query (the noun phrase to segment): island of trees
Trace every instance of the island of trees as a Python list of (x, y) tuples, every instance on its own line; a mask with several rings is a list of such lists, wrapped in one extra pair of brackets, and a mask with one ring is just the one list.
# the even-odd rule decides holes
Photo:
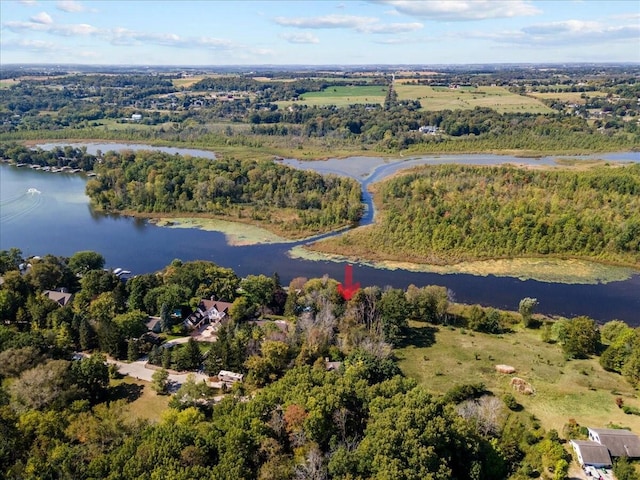
[[(486, 479), (567, 478), (572, 459), (566, 439), (584, 438), (585, 426), (571, 416), (545, 425), (536, 417), (534, 399), (486, 372), (486, 362), (529, 355), (527, 342), (538, 352), (537, 363), (521, 381), (535, 383), (538, 403), (552, 392), (535, 370), (583, 371), (572, 386), (587, 395), (596, 394), (614, 406), (619, 423), (607, 425), (614, 429), (636, 424), (640, 411), (633, 387), (640, 385), (640, 330), (614, 320), (600, 327), (590, 318), (551, 319), (535, 314), (536, 299), (523, 299), (518, 313), (453, 303), (446, 289), (436, 286), (411, 286), (406, 290), (375, 287), (360, 288), (348, 302), (340, 295), (337, 282), (331, 278), (294, 279), (287, 288), (280, 285), (279, 276), (251, 275), (241, 279), (231, 270), (205, 261), (183, 262), (176, 260), (161, 271), (125, 279), (104, 268), (105, 260), (99, 253), (84, 250), (68, 258), (53, 256), (24, 258), (18, 248), (0, 251), (0, 427), (0, 469), (4, 478), (229, 478), (311, 478)], [(143, 354), (160, 368), (153, 376), (153, 388), (160, 394), (167, 395), (167, 370), (203, 370), (213, 376), (226, 369), (244, 374), (245, 380), (221, 391), (189, 377), (156, 412), (149, 412), (148, 382), (119, 379), (116, 360), (137, 362)], [(204, 298), (221, 298), (232, 304), (212, 343), (190, 341), (171, 348), (162, 341), (186, 334), (178, 311), (187, 315)], [(454, 338), (462, 352), (465, 341), (484, 345), (464, 367), (473, 382), (450, 376), (444, 389), (418, 381), (421, 375), (406, 375), (420, 363), (440, 376), (447, 376), (453, 353), (438, 359), (438, 344)], [(636, 479), (636, 466), (624, 457), (616, 460), (615, 471), (620, 480)], [(74, 297), (62, 306), (44, 294), (63, 287)], [(149, 315), (159, 316), (163, 332), (159, 337), (147, 333)], [(599, 417), (592, 411), (580, 413), (586, 422)], [(133, 407), (143, 401), (146, 421)], [(600, 382), (615, 386), (613, 392), (601, 391)], [(417, 353), (423, 358), (402, 361)], [(580, 377), (599, 383), (585, 385)]]

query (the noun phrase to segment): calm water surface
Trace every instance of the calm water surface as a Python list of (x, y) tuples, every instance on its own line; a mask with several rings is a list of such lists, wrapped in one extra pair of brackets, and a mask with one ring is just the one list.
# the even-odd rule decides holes
[[(20, 248), (26, 256), (50, 253), (67, 256), (81, 250), (93, 250), (104, 254), (109, 268), (123, 267), (135, 274), (157, 271), (177, 258), (185, 261), (201, 259), (234, 269), (238, 275), (279, 273), (284, 285), (296, 276), (319, 277), (325, 274), (337, 279), (342, 279), (344, 264), (326, 261), (321, 262), (292, 259), (287, 255), (290, 244), (233, 247), (227, 245), (223, 234), (193, 229), (173, 229), (157, 227), (141, 219), (93, 213), (84, 192), (86, 177), (82, 175), (54, 174), (6, 165), (0, 165), (0, 249)], [(359, 265), (354, 268), (354, 279), (364, 285), (390, 285), (401, 289), (413, 284), (420, 286), (432, 284), (443, 285), (452, 290), (457, 301), (490, 305), (501, 308), (516, 309), (521, 298), (528, 296), (538, 298), (540, 312), (568, 316), (586, 315), (603, 322), (616, 318), (640, 326), (640, 274), (628, 280), (601, 285), (568, 285), (490, 276), (484, 277), (462, 274), (445, 275), (398, 270), (390, 271)], [(298, 164), (294, 159), (284, 161), (300, 168), (309, 168), (326, 173), (337, 173), (358, 178), (365, 186), (401, 168), (421, 163), (461, 163), (492, 164), (510, 162), (516, 164), (552, 164), (553, 158), (531, 159), (485, 155), (463, 155), (401, 159), (402, 163), (362, 157), (350, 159)], [(609, 161), (640, 161), (640, 153), (598, 155)], [(94, 148), (104, 151), (118, 149), (111, 144), (104, 144)], [(199, 150), (169, 152), (203, 156)], [(36, 188), (40, 193), (27, 193), (30, 188)], [(211, 152), (205, 152), (209, 158), (215, 158)]]

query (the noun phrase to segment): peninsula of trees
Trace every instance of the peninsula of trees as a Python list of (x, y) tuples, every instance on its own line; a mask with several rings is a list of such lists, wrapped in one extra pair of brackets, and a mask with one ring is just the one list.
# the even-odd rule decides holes
[(322, 251), (377, 259), (409, 261), (416, 263), (444, 264), (467, 260), (529, 256), (554, 256), (575, 257), (636, 266), (640, 265), (640, 171), (640, 165), (594, 167), (584, 170), (518, 168), (513, 166), (488, 167), (455, 165), (418, 167), (410, 172), (402, 172), (376, 186), (375, 202), (379, 214), (375, 225), (349, 232), (341, 237), (327, 240), (314, 247)]

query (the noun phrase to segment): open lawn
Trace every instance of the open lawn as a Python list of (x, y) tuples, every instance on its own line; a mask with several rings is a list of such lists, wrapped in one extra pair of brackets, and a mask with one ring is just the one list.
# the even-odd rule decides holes
[(447, 109), (472, 109), (476, 107), (484, 107), (493, 109), (501, 113), (515, 112), (524, 113), (549, 113), (553, 111), (536, 99), (512, 93), (502, 87), (485, 86), (481, 87), (462, 87), (455, 89), (444, 87), (432, 87), (424, 85), (406, 84), (400, 83), (395, 86), (399, 100), (407, 100), (416, 99), (420, 101), (423, 110), (436, 111)]
[[(586, 93), (580, 92), (573, 92), (567, 91), (565, 92), (547, 92), (543, 93), (537, 92), (528, 92), (527, 94), (528, 96), (540, 99), (555, 99), (560, 101), (565, 102), (573, 103), (581, 105), (585, 104), (585, 98), (581, 97)], [(591, 98), (600, 97), (605, 97), (607, 93), (597, 92), (587, 92), (586, 95)]]
[(155, 421), (160, 419), (162, 412), (168, 408), (169, 396), (157, 395), (151, 388), (151, 384), (148, 382), (137, 380), (127, 376), (121, 379), (111, 380), (111, 400), (125, 399), (128, 403), (128, 411), (134, 418)]
[(387, 87), (379, 86), (340, 86), (330, 87), (320, 92), (309, 92), (302, 95), (297, 103), (309, 105), (330, 105), (345, 106), (355, 104), (383, 104), (386, 95)]
[(178, 88), (189, 88), (194, 84), (207, 77), (203, 75), (204, 76), (195, 76), (191, 77), (183, 78), (172, 79), (171, 81), (174, 86)]
[[(620, 376), (603, 370), (596, 359), (565, 361), (559, 345), (545, 343), (540, 340), (540, 331), (530, 330), (500, 335), (491, 335), (445, 326), (437, 326), (411, 321), (409, 335), (404, 346), (397, 351), (401, 368), (407, 376), (415, 379), (434, 394), (442, 394), (457, 385), (483, 382), (488, 390), (499, 396), (511, 392), (527, 411), (535, 415), (546, 429), (561, 430), (571, 417), (582, 425), (602, 428), (611, 423), (631, 428), (634, 432), (640, 432), (640, 416), (626, 415), (615, 403), (616, 397), (623, 397), (625, 405), (640, 408), (638, 393)], [(534, 395), (528, 396), (515, 392), (508, 382), (515, 376), (522, 378), (531, 384), (535, 391)], [(507, 364), (516, 368), (516, 374), (510, 375), (497, 373), (494, 367), (498, 364)]]
[(0, 80), (0, 89), (7, 88), (8, 88), (19, 82), (18, 80), (14, 79), (2, 79), (4, 80)]

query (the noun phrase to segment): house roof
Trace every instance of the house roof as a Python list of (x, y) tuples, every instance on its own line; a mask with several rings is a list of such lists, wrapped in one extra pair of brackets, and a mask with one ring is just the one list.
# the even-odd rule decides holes
[(161, 324), (161, 319), (158, 317), (149, 317), (149, 320), (146, 322), (146, 326), (148, 330), (153, 330), (160, 322)]
[(219, 312), (223, 312), (227, 313), (229, 308), (232, 306), (232, 303), (220, 301), (211, 300), (207, 299), (201, 299), (201, 303), (207, 311), (214, 307)]
[(640, 458), (640, 437), (630, 431), (621, 429), (604, 429), (590, 428), (588, 429), (597, 434), (600, 442), (608, 448), (612, 456), (617, 457), (626, 456), (632, 458)]
[(612, 464), (610, 455), (607, 447), (599, 443), (592, 441), (571, 440), (575, 450), (579, 452), (583, 465), (611, 466)]
[(45, 290), (43, 293), (45, 296), (63, 306), (67, 305), (71, 300), (74, 294), (52, 290)]

